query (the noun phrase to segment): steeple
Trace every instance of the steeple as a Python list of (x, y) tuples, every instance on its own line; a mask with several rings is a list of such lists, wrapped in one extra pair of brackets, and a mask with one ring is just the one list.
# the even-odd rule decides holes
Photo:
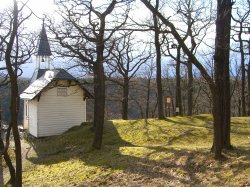
[(46, 32), (45, 27), (44, 21), (43, 19), (42, 29), (40, 33), (40, 37), (38, 42), (37, 57), (37, 61), (36, 68), (39, 69), (49, 69), (50, 63), (50, 58), (48, 58), (52, 55), (49, 43)]

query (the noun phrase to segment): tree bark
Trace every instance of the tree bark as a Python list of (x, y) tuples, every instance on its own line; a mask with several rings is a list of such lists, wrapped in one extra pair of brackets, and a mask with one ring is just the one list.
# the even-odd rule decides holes
[(220, 159), (222, 158), (222, 153), (221, 155), (222, 148), (227, 148), (231, 147), (230, 140), (230, 86), (229, 63), (230, 41), (231, 19), (231, 15), (232, 5), (231, 0), (217, 0), (217, 12), (216, 29), (215, 52), (214, 58), (215, 74), (215, 88), (213, 91), (213, 101), (214, 129), (214, 144), (215, 158)]
[(150, 90), (151, 81), (151, 77), (149, 77), (147, 83), (147, 91), (146, 106), (146, 110), (145, 114), (146, 112), (145, 118), (148, 119), (149, 115), (149, 103), (151, 88)]
[(188, 116), (192, 116), (193, 112), (193, 73), (192, 69), (193, 70), (191, 61), (189, 60), (187, 65), (188, 71), (188, 90), (187, 94), (188, 100), (188, 105), (187, 114)]
[[(7, 150), (3, 152), (3, 157), (9, 170), (10, 176), (9, 184), (10, 183), (13, 187), (15, 184), (15, 175), (16, 175), (14, 166), (13, 166), (9, 155), (7, 151)], [(2, 153), (0, 156), (0, 186), (4, 186), (3, 176), (3, 172), (2, 157)], [(2, 139), (2, 130), (0, 130), (0, 149), (1, 151), (4, 150), (4, 143)], [(0, 109), (0, 128), (2, 127), (1, 124), (2, 126), (1, 121), (2, 123), (1, 107)]]
[[(156, 72), (157, 86), (158, 98), (157, 96), (158, 104), (158, 119), (164, 119), (163, 104), (163, 95), (162, 90), (161, 73), (161, 52), (159, 38), (159, 30), (158, 19), (156, 15), (156, 14), (153, 13), (154, 26), (155, 30), (155, 40), (156, 58)], [(155, 9), (158, 10), (159, 6), (159, 0), (156, 0), (156, 4)]]
[(94, 108), (95, 112), (94, 117), (94, 121), (95, 133), (94, 140), (92, 146), (97, 149), (101, 149), (102, 143), (103, 131), (105, 112), (105, 77), (103, 63), (104, 42), (105, 19), (105, 17), (102, 17), (101, 19), (100, 17), (100, 31), (97, 37), (96, 47), (96, 51), (97, 57), (96, 61), (94, 64), (94, 70), (93, 68), (94, 74), (94, 96), (95, 94)]
[(179, 108), (179, 112), (176, 112), (176, 115), (183, 116), (182, 105), (181, 89), (181, 83), (180, 68), (181, 63), (180, 62), (180, 54), (181, 48), (179, 45), (177, 48), (177, 54), (176, 69), (176, 109), (177, 107)]
[(247, 115), (250, 116), (250, 37), (249, 40), (248, 44), (249, 50), (248, 55), (249, 53), (248, 69), (247, 73), (248, 75), (247, 74), (248, 80), (248, 104), (246, 105), (248, 105), (247, 109), (248, 107)]
[(222, 112), (223, 112), (221, 108), (220, 102), (221, 98), (221, 97), (220, 93), (215, 90), (214, 89), (213, 98), (213, 124), (214, 134), (212, 150), (214, 152), (216, 160), (217, 159), (221, 159), (222, 157), (222, 121), (223, 114), (219, 113)]
[(242, 38), (242, 23), (241, 23), (239, 35), (240, 48), (241, 62), (241, 106), (240, 104), (241, 110), (241, 114), (239, 115), (243, 116), (246, 116), (246, 108), (245, 91), (246, 83), (245, 66), (245, 59), (244, 48)]
[[(7, 46), (5, 54), (5, 60), (8, 73), (10, 79), (11, 87), (11, 94), (10, 115), (10, 125), (12, 129), (14, 140), (15, 147), (16, 165), (16, 169), (15, 186), (17, 187), (22, 186), (22, 164), (21, 145), (20, 136), (19, 136), (17, 120), (18, 113), (18, 109), (19, 97), (18, 93), (17, 74), (16, 76), (17, 70), (17, 65), (13, 67), (12, 68), (11, 57), (11, 53), (13, 49), (14, 41), (16, 37), (17, 33), (18, 25), (18, 10), (17, 1), (13, 0), (14, 4), (13, 17), (13, 26), (10, 38), (8, 43)], [(15, 70), (11, 69), (15, 67)]]
[(95, 134), (93, 144), (92, 146), (97, 149), (101, 149), (102, 144), (103, 130), (104, 123), (105, 105), (105, 85), (104, 70), (102, 62), (98, 62), (100, 63), (95, 64), (94, 73), (95, 74), (94, 79), (94, 93), (95, 97), (94, 106), (95, 112), (94, 116), (94, 120)]
[[(7, 151), (6, 150), (3, 154), (3, 157), (9, 170), (10, 176), (9, 184), (10, 183), (13, 187), (15, 184), (15, 178), (16, 174), (14, 166), (13, 166), (11, 161), (10, 156), (9, 156)], [(3, 150), (4, 148), (4, 144), (2, 139), (0, 139), (0, 149)], [(1, 170), (0, 172), (2, 172), (3, 169), (1, 164), (0, 168), (1, 166), (0, 170)], [(2, 154), (0, 158), (2, 161)], [(1, 187), (1, 182), (0, 185)]]
[(129, 81), (128, 77), (125, 77), (124, 80), (123, 88), (123, 92), (122, 107), (122, 118), (123, 120), (127, 120), (128, 118), (128, 104), (129, 88)]

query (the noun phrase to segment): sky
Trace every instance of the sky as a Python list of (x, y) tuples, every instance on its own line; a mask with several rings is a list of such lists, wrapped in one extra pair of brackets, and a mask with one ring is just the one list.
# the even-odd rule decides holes
[[(27, 1), (27, 6), (32, 10), (35, 15), (32, 16), (31, 19), (25, 22), (25, 26), (32, 31), (40, 32), (42, 24), (42, 20), (41, 20), (44, 16), (45, 14), (53, 17), (56, 7), (54, 4), (54, 0), (16, 0), (20, 3), (26, 3)], [(30, 62), (23, 65), (21, 67), (23, 71), (22, 77), (31, 78), (35, 69), (36, 65), (36, 58), (37, 57), (33, 56)], [(13, 4), (13, 0), (0, 0), (0, 11), (5, 8), (9, 7)], [(144, 14), (137, 14), (136, 17), (140, 19), (140, 16), (145, 16), (145, 11)], [(97, 3), (101, 2), (100, 0), (96, 0)], [(139, 9), (143, 8), (143, 6), (139, 6)], [(47, 34), (49, 34), (48, 31)]]
[[(35, 31), (40, 32), (42, 23), (41, 17), (42, 19), (44, 14), (52, 16), (55, 11), (52, 11), (56, 8), (54, 4), (54, 0), (28, 0), (27, 6), (33, 11), (36, 16), (32, 16), (32, 18), (26, 23), (28, 28), (29, 28), (33, 31)], [(34, 71), (36, 64), (36, 60), (34, 56), (31, 61), (31, 63), (24, 64), (22, 67), (23, 71), (23, 75), (21, 76), (25, 77), (30, 78), (32, 75)], [(12, 4), (12, 0), (0, 0), (0, 10), (9, 6)], [(137, 15), (143, 16), (143, 17), (147, 14), (142, 4), (140, 4), (138, 8), (144, 10), (143, 12), (145, 13), (141, 14), (138, 14), (138, 9), (133, 13), (137, 14), (132, 16), (140, 17)], [(17, 0), (18, 2), (23, 3), (27, 2), (27, 0)], [(97, 2), (101, 0), (96, 0)], [(212, 35), (214, 35), (213, 32)]]
[[(34, 31), (40, 32), (42, 23), (41, 19), (37, 18), (38, 17), (43, 18), (43, 15), (46, 14), (51, 14), (53, 13), (54, 5), (54, 0), (29, 0), (27, 4), (29, 8), (33, 11), (36, 16), (32, 16), (32, 17), (26, 24), (27, 27)], [(35, 61), (35, 57), (34, 56), (31, 60), (31, 63), (29, 63), (22, 65), (23, 72), (22, 77), (25, 77), (30, 78), (32, 75), (36, 65)], [(0, 0), (0, 11), (3, 9), (8, 7), (12, 5), (12, 0)], [(18, 0), (18, 2), (23, 3), (27, 2), (27, 0)]]

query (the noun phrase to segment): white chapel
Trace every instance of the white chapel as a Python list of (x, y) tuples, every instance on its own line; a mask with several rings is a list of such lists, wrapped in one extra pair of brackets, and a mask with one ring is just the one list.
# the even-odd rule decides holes
[(24, 118), (23, 122), (24, 128), (28, 130), (29, 133), (35, 137), (42, 137), (62, 134), (70, 128), (74, 126), (77, 126), (86, 121), (86, 99), (94, 97), (81, 85), (79, 81), (65, 70), (63, 69), (52, 69), (50, 65), (50, 56), (52, 55), (44, 24), (43, 24), (39, 39), (36, 57), (36, 68), (31, 79), (30, 85), (23, 92), (19, 97), (24, 100)]

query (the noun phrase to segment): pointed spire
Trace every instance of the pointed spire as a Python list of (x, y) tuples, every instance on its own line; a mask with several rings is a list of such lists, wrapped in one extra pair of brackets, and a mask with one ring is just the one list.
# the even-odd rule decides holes
[(50, 47), (47, 36), (45, 28), (44, 20), (43, 18), (43, 22), (42, 29), (40, 34), (40, 38), (37, 54), (39, 56), (50, 56), (52, 55)]

